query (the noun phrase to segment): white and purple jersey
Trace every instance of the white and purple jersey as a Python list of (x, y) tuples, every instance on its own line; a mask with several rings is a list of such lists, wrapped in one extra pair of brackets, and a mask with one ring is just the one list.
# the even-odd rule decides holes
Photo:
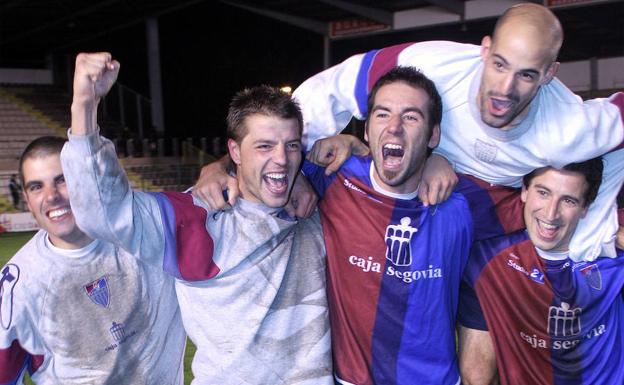
[(545, 257), (539, 255), (525, 231), (480, 242), (474, 246), (467, 268), (460, 302), (459, 319), (462, 326), (489, 331), (493, 341), (500, 380), (503, 385), (521, 384), (558, 385), (624, 384), (624, 301), (622, 295), (624, 284), (624, 252), (618, 250), (618, 258), (599, 258), (594, 261), (575, 263), (564, 255), (554, 259), (541, 252)]
[(109, 243), (96, 240), (83, 248), (75, 250), (58, 249), (50, 243), (46, 232), (41, 229), (0, 271), (0, 384), (20, 384), (26, 370), (36, 384), (164, 384), (183, 385), (183, 358), (186, 339), (174, 290), (174, 279), (155, 267), (149, 265)]
[[(357, 55), (306, 80), (294, 93), (302, 108), (304, 119), (304, 134), (310, 147), (316, 139), (340, 133), (353, 116), (363, 120), (367, 115), (367, 95), (377, 79), (397, 65), (416, 67), (434, 82), (441, 96), (443, 107), (440, 145), (434, 150), (453, 162), (456, 172), (472, 175), (493, 184), (520, 187), (522, 177), (534, 169), (546, 166), (560, 167), (570, 163), (589, 159), (619, 148), (624, 138), (624, 93), (618, 93), (607, 99), (595, 99), (584, 102), (556, 79), (541, 87), (529, 106), (526, 118), (517, 126), (509, 130), (502, 130), (491, 127), (482, 122), (476, 101), (483, 68), (479, 46), (445, 41), (432, 41), (398, 45)], [(600, 255), (614, 256), (613, 239), (618, 224), (613, 203), (624, 178), (624, 149), (606, 155), (605, 176), (597, 201), (579, 225), (571, 246), (573, 260), (592, 259)]]
[[(328, 310), (325, 288), (325, 253), (318, 215), (298, 221), (285, 215), (284, 211), (239, 198), (231, 211), (210, 211), (189, 193), (145, 193), (132, 190), (124, 172), (116, 157), (112, 143), (96, 134), (80, 137), (71, 135), (61, 156), (75, 216), (82, 229), (93, 237), (106, 239), (129, 250), (136, 250), (145, 260), (176, 278), (175, 287), (185, 329), (197, 348), (192, 364), (193, 384), (266, 384), (333, 385)], [(90, 220), (101, 213), (101, 221)]]

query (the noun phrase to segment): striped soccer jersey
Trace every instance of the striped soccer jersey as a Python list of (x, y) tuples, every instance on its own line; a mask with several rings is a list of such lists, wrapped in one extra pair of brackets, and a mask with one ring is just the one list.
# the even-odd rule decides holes
[(488, 329), (493, 339), (501, 384), (553, 385), (624, 384), (624, 305), (621, 291), (624, 284), (624, 252), (618, 250), (618, 258), (599, 258), (592, 262), (575, 263), (568, 258), (555, 261), (541, 258), (524, 230), (509, 236), (499, 237), (476, 244), (467, 267), (460, 302), (459, 320), (465, 326), (477, 329)]
[[(460, 188), (467, 196), (454, 193), (445, 203), (425, 208), (417, 198), (406, 200), (390, 198), (375, 191), (371, 183), (371, 158), (351, 157), (336, 174), (326, 178), (322, 169), (308, 162), (304, 163), (304, 172), (322, 198), (320, 209), (328, 259), (328, 290), (335, 372), (341, 382), (347, 384), (413, 384), (416, 379), (419, 384), (455, 384), (459, 381), (454, 330), (460, 280), (473, 238), (473, 231), (477, 237), (500, 234), (509, 226), (502, 226), (492, 210), (494, 201), (507, 207), (513, 191), (491, 194), (485, 191), (474, 181), (462, 178)], [(483, 222), (473, 229), (471, 207), (479, 208)]]

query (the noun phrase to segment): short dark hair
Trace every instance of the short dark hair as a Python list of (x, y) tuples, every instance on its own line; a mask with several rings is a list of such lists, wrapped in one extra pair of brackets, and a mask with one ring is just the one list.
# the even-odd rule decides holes
[(19, 160), (19, 177), (21, 185), (24, 187), (24, 180), (23, 165), (26, 160), (32, 158), (38, 158), (58, 154), (60, 153), (67, 139), (57, 136), (42, 136), (30, 142), (26, 147), (22, 153)]
[(391, 83), (402, 82), (415, 88), (422, 89), (429, 97), (428, 123), (430, 129), (440, 124), (442, 116), (442, 103), (441, 98), (433, 82), (417, 69), (413, 67), (405, 66), (397, 66), (382, 76), (377, 80), (369, 93), (368, 100), (368, 113), (372, 112), (376, 95), (379, 89), (383, 86)]
[(260, 114), (268, 116), (275, 116), (284, 119), (296, 119), (298, 123), (300, 132), (302, 132), (303, 122), (302, 114), (298, 104), (290, 95), (274, 87), (263, 85), (240, 91), (234, 96), (230, 104), (227, 117), (227, 137), (239, 143), (244, 138), (247, 133), (247, 129), (245, 126), (245, 118), (254, 114)]
[[(583, 162), (571, 163), (561, 168), (562, 170), (579, 173), (579, 174), (583, 175), (588, 185), (583, 197), (584, 198), (583, 205), (584, 207), (588, 207), (595, 200), (602, 181), (603, 171), (603, 162), (601, 157), (597, 157)], [(523, 183), (525, 188), (528, 188), (533, 178), (540, 175), (544, 172), (555, 168), (548, 166), (534, 170), (523, 177)]]

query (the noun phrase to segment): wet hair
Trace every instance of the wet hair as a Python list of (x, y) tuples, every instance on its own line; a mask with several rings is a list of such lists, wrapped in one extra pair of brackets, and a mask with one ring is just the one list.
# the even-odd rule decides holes
[(22, 153), (19, 160), (19, 177), (21, 185), (24, 186), (24, 180), (23, 165), (26, 160), (32, 158), (37, 158), (46, 157), (51, 155), (60, 154), (61, 151), (67, 139), (57, 136), (43, 136), (34, 140), (28, 144)]
[(227, 137), (239, 143), (240, 143), (247, 133), (247, 128), (245, 125), (245, 119), (251, 115), (258, 114), (277, 117), (283, 119), (296, 119), (299, 125), (300, 133), (302, 132), (303, 122), (302, 114), (298, 104), (290, 95), (276, 88), (265, 85), (241, 90), (234, 96), (230, 104), (227, 117)]
[(378, 91), (382, 86), (397, 82), (402, 82), (414, 88), (423, 90), (429, 96), (428, 111), (428, 124), (430, 131), (436, 125), (440, 124), (442, 116), (442, 103), (441, 98), (436, 88), (434, 83), (421, 72), (414, 67), (402, 66), (397, 66), (392, 69), (382, 76), (376, 81), (369, 94), (368, 101), (368, 113), (370, 114), (374, 106), (375, 98)]
[[(601, 157), (597, 157), (583, 162), (571, 163), (561, 168), (563, 170), (578, 173), (583, 175), (588, 185), (583, 195), (583, 207), (588, 207), (595, 200), (602, 181), (603, 171), (603, 162)], [(552, 167), (548, 166), (546, 167), (539, 168), (524, 176), (523, 181), (525, 188), (528, 188), (533, 178), (542, 174), (549, 169), (555, 169)]]

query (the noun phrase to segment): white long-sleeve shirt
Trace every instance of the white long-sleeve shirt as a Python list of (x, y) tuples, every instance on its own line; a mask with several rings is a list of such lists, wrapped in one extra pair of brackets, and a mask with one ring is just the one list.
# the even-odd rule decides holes
[[(304, 119), (304, 134), (310, 147), (315, 140), (338, 133), (347, 125), (352, 116), (361, 119), (366, 118), (368, 93), (377, 79), (396, 65), (416, 67), (434, 82), (442, 98), (443, 112), (441, 127), (441, 141), (436, 151), (451, 161), (457, 172), (473, 175), (490, 183), (520, 187), (522, 176), (539, 167), (550, 166), (558, 167), (602, 155), (617, 148), (624, 139), (623, 111), (624, 107), (624, 93), (617, 93), (610, 98), (596, 99), (583, 102), (556, 78), (541, 88), (530, 104), (528, 115), (517, 127), (505, 131), (491, 127), (482, 122), (476, 101), (483, 68), (479, 46), (442, 41), (403, 44), (357, 55), (306, 80), (294, 93), (302, 108)], [(607, 155), (603, 182), (597, 200), (590, 208), (588, 215), (580, 223), (571, 244), (571, 258), (592, 260), (599, 255), (615, 256), (613, 240), (618, 225), (614, 202), (624, 178), (624, 150), (617, 150)]]

